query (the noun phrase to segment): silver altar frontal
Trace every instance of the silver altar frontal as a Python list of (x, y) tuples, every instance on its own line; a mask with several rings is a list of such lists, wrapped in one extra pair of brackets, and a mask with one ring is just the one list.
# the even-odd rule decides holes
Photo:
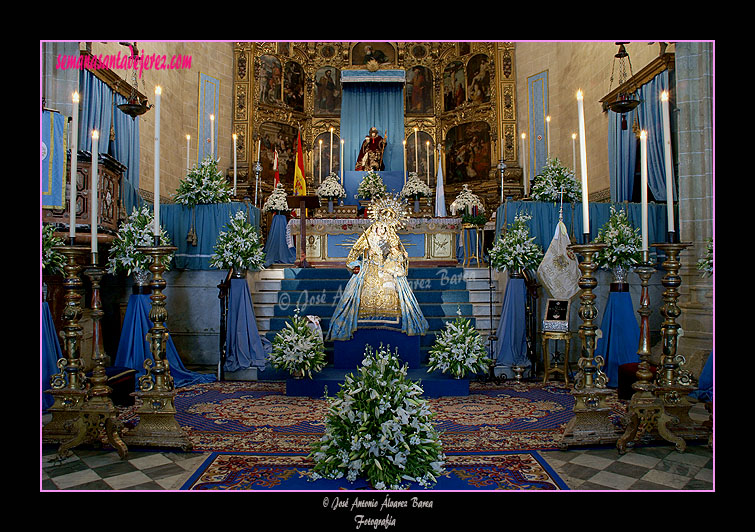
[[(456, 262), (457, 240), (461, 230), (461, 218), (412, 218), (407, 221), (404, 228), (396, 230), (412, 262), (431, 261), (435, 263)], [(333, 263), (344, 263), (358, 237), (373, 223), (369, 218), (315, 218), (306, 220), (306, 254), (309, 260)], [(298, 250), (298, 240), (300, 233), (300, 219), (291, 219), (288, 223), (288, 229)]]

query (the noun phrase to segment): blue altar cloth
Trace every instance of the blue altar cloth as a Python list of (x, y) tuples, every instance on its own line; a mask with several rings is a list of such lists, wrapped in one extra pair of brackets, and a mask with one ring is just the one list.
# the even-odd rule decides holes
[(288, 264), (293, 264), (296, 259), (296, 251), (293, 247), (289, 247), (286, 238), (287, 223), (286, 216), (282, 214), (275, 214), (272, 219), (271, 225), (265, 245), (264, 249), (265, 255), (265, 267), (275, 263)]
[(526, 328), (525, 308), (526, 304), (526, 286), (523, 278), (510, 278), (506, 287), (499, 324), (496, 334), (497, 338), (496, 355), (497, 365), (509, 367), (515, 365), (531, 368), (531, 362), (527, 355)]
[(57, 336), (49, 305), (46, 301), (42, 303), (42, 351), (41, 370), (42, 374), (41, 378), (42, 390), (42, 411), (46, 411), (54, 402), (54, 398), (44, 391), (51, 389), (50, 380), (51, 376), (58, 372), (57, 361), (62, 355), (62, 351)]
[[(149, 344), (145, 337), (152, 326), (149, 316), (151, 305), (150, 296), (143, 294), (135, 294), (130, 296), (122, 329), (117, 354), (113, 365), (137, 370), (136, 379), (138, 390), (138, 379), (146, 373), (143, 365), (145, 360), (152, 357)], [(194, 384), (216, 381), (215, 374), (205, 374), (188, 371), (183, 364), (169, 334), (166, 349), (166, 358), (170, 367), (170, 373), (177, 388)]]
[(618, 369), (621, 364), (640, 362), (637, 354), (640, 332), (633, 308), (630, 293), (626, 292), (610, 292), (608, 300), (601, 324), (602, 337), (597, 340), (595, 355), (604, 357), (604, 365), (603, 370), (608, 377), (608, 387), (618, 387)]
[(708, 402), (713, 401), (713, 352), (708, 357), (698, 380), (698, 389), (689, 394), (689, 395), (698, 399), (699, 400)]
[[(231, 219), (238, 211), (246, 211), (251, 224), (259, 230), (260, 224), (260, 210), (252, 205), (242, 202), (221, 203), (197, 205), (193, 209), (180, 204), (168, 204), (160, 206), (160, 221), (171, 240), (171, 244), (177, 248), (172, 261), (172, 268), (191, 270), (210, 270), (210, 258), (214, 252), (218, 234), (225, 230)], [(193, 224), (197, 237), (197, 246), (187, 241), (187, 236)]]
[(263, 370), (265, 366), (266, 356), (258, 329), (253, 309), (251, 296), (248, 285), (245, 279), (231, 279), (229, 294), (229, 307), (227, 319), (226, 346), (226, 360), (224, 368), (227, 371), (234, 371), (254, 366)]
[(416, 335), (410, 336), (399, 330), (395, 330), (360, 326), (349, 340), (334, 340), (334, 367), (338, 369), (355, 369), (361, 366), (364, 355), (366, 345), (370, 345), (373, 351), (377, 351), (381, 344), (393, 354), (398, 348), (398, 357), (402, 365), (406, 363), (410, 369), (416, 369), (420, 367), (420, 337)]

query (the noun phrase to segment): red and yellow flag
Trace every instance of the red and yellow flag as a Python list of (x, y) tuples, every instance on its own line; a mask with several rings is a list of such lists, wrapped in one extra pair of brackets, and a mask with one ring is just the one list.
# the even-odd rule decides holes
[(297, 148), (294, 180), (293, 187), (293, 195), (306, 195), (306, 184), (304, 171), (303, 150), (302, 152), (301, 135), (299, 131), (297, 142)]
[(274, 186), (277, 186), (280, 182), (279, 170), (278, 163), (278, 153), (276, 148), (274, 151), (274, 160), (273, 164), (274, 174)]

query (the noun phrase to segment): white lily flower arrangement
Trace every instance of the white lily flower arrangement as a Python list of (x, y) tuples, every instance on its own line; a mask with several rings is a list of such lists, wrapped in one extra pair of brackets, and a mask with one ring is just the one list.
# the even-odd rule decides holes
[(345, 198), (347, 194), (344, 188), (341, 184), (336, 173), (331, 172), (322, 182), (315, 193), (321, 198), (332, 199)]
[(535, 176), (530, 194), (533, 201), (550, 202), (561, 202), (561, 191), (563, 191), (563, 201), (568, 202), (577, 202), (581, 201), (581, 183), (576, 180), (574, 175), (574, 171), (568, 168), (561, 163), (558, 158), (554, 158), (547, 161), (540, 174)]
[[(114, 274), (120, 271), (124, 271), (129, 275), (135, 271), (148, 271), (151, 261), (149, 256), (138, 250), (140, 246), (147, 247), (154, 246), (154, 210), (148, 206), (144, 206), (139, 209), (134, 207), (131, 214), (119, 227), (115, 238), (110, 248), (107, 269), (107, 273)], [(171, 246), (170, 237), (161, 225), (159, 239), (160, 246)], [(173, 253), (161, 257), (162, 264), (168, 270)]]
[(190, 170), (185, 179), (180, 182), (174, 197), (175, 202), (189, 207), (193, 207), (199, 204), (224, 203), (231, 202), (233, 192), (231, 187), (218, 168), (218, 161), (208, 155)]
[(514, 221), (505, 233), (501, 234), (490, 250), (490, 256), (491, 266), (498, 271), (507, 270), (512, 273), (520, 272), (526, 269), (535, 269), (542, 261), (544, 253), (541, 247), (534, 242), (535, 238), (530, 236), (528, 222), (532, 218), (529, 214), (518, 213)]
[(272, 367), (289, 372), (293, 375), (300, 373), (312, 378), (313, 374), (322, 370), (327, 364), (323, 341), (320, 335), (313, 329), (308, 326), (306, 318), (300, 316), (298, 306), (291, 320), (287, 322), (283, 330), (277, 333), (272, 343), (272, 348), (269, 358)]
[(289, 212), (290, 210), (287, 200), (287, 195), (284, 186), (279, 182), (275, 187), (270, 196), (266, 200), (262, 208), (262, 212)]
[(598, 265), (605, 268), (612, 269), (616, 267), (629, 267), (641, 262), (641, 236), (638, 228), (633, 227), (627, 217), (627, 213), (623, 209), (617, 210), (611, 205), (609, 219), (598, 231), (595, 242), (607, 244), (607, 247), (597, 252), (595, 258)]
[(221, 269), (231, 269), (229, 268), (260, 270), (264, 268), (265, 257), (264, 248), (256, 228), (249, 222), (245, 211), (238, 211), (231, 218), (226, 230), (219, 233), (209, 263), (211, 267)]
[(387, 187), (383, 181), (381, 176), (373, 170), (366, 172), (358, 187), (356, 197), (368, 200), (384, 196), (387, 194)]
[(432, 487), (444, 470), (445, 459), (439, 434), (432, 422), (432, 413), (426, 400), (421, 397), (423, 390), (419, 384), (406, 378), (408, 365), (400, 365), (397, 350), (393, 353), (381, 344), (375, 352), (370, 345), (365, 346), (364, 358), (356, 376), (352, 373), (347, 375), (336, 398), (328, 398), (328, 410), (325, 421), (325, 433), (314, 445), (309, 457), (315, 461), (310, 478), (314, 480), (321, 478), (337, 479), (345, 477), (349, 482), (365, 477), (375, 489), (405, 489), (415, 482), (425, 487)]
[(483, 204), (479, 197), (470, 191), (467, 184), (464, 184), (462, 189), (450, 206), (450, 210), (454, 216), (459, 212), (471, 214), (473, 211), (473, 207), (477, 207), (479, 213), (484, 213), (485, 211)]
[(406, 183), (400, 193), (400, 197), (405, 198), (428, 197), (432, 195), (432, 191), (428, 185), (418, 177), (417, 172), (410, 172)]
[(460, 310), (458, 310), (456, 319), (452, 322), (446, 322), (445, 329), (438, 335), (434, 344), (429, 352), (428, 373), (439, 369), (443, 374), (447, 372), (455, 378), (463, 378), (467, 373), (474, 374), (487, 372), (492, 361), (488, 358), (484, 339), (472, 324), (470, 318), (462, 318)]
[(42, 232), (42, 262), (43, 270), (49, 274), (63, 273), (63, 268), (66, 261), (64, 255), (58, 251), (54, 250), (53, 247), (65, 245), (63, 239), (54, 235), (55, 230), (55, 226), (51, 224), (44, 224)]

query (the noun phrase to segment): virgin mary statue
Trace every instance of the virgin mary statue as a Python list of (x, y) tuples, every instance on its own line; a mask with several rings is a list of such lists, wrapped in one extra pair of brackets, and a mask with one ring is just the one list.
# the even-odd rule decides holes
[(349, 340), (360, 323), (364, 326), (383, 324), (400, 324), (402, 331), (408, 335), (424, 335), (428, 328), (428, 324), (423, 314), (407, 280), (408, 264), (408, 255), (396, 231), (408, 219), (408, 209), (405, 203), (393, 196), (374, 199), (368, 208), (369, 217), (374, 221), (356, 241), (347, 258), (347, 267), (352, 273), (332, 317), (327, 335), (328, 340)]

